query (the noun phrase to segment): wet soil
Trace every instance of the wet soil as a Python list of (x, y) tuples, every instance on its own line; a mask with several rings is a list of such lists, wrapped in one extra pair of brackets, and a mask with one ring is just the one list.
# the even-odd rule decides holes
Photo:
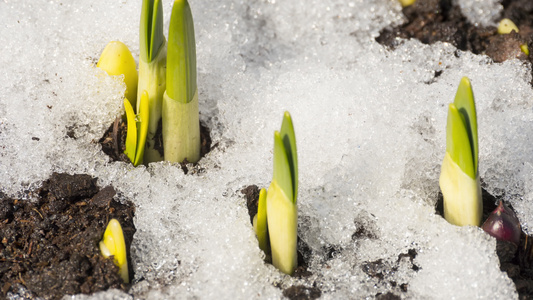
[(501, 18), (509, 18), (519, 27), (519, 33), (513, 32), (511, 34), (499, 35), (496, 27), (485, 27), (469, 23), (458, 6), (454, 6), (452, 0), (418, 0), (413, 5), (403, 8), (403, 12), (408, 21), (400, 26), (384, 28), (381, 32), (376, 41), (392, 50), (402, 43), (402, 39), (416, 39), (426, 44), (432, 44), (439, 41), (449, 43), (461, 50), (471, 52), (475, 54), (485, 54), (497, 62), (502, 62), (509, 59), (516, 58), (526, 61), (531, 61), (531, 58), (521, 51), (520, 46), (524, 44), (528, 45), (529, 49), (533, 50), (533, 1), (527, 0), (503, 0), (502, 4), (504, 8)]
[[(101, 254), (98, 246), (109, 220), (116, 217), (123, 229), (128, 253), (135, 231), (133, 220), (135, 209), (131, 202), (123, 204), (114, 200), (115, 190), (110, 186), (99, 189), (96, 185), (97, 179), (87, 175), (54, 174), (36, 191), (34, 200), (26, 200), (3, 198), (0, 202), (0, 300), (10, 294), (17, 294), (27, 299), (38, 297), (45, 299), (60, 299), (65, 295), (84, 293), (88, 294), (113, 288), (126, 290), (127, 286), (118, 274), (118, 267), (114, 265), (112, 258), (104, 258)], [(130, 280), (134, 277), (130, 267)], [(128, 262), (131, 267), (130, 257)]]
[[(127, 132), (127, 122), (120, 117), (117, 117), (115, 121), (104, 134), (104, 135), (98, 142), (102, 147), (102, 151), (109, 156), (111, 161), (120, 161), (128, 163), (132, 163), (124, 153), (125, 149), (125, 143)], [(200, 122), (201, 153), (201, 157), (204, 157), (211, 149), (216, 147), (216, 145), (212, 145), (209, 128)], [(164, 156), (164, 151), (162, 137), (162, 124), (160, 120), (155, 137), (155, 148), (160, 152), (161, 156)], [(188, 171), (187, 165), (189, 163), (186, 161), (180, 164), (186, 175)]]

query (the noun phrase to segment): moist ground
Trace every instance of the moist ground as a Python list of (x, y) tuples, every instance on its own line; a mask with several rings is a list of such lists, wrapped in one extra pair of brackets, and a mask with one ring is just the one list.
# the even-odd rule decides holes
[[(392, 50), (402, 43), (404, 39), (416, 39), (425, 44), (432, 44), (436, 42), (447, 42), (464, 51), (469, 51), (475, 54), (484, 54), (492, 58), (494, 62), (502, 62), (509, 59), (517, 58), (531, 63), (531, 56), (527, 56), (521, 49), (521, 45), (528, 45), (529, 49), (533, 50), (533, 0), (503, 0), (502, 4), (504, 8), (501, 18), (509, 18), (519, 27), (519, 33), (513, 32), (509, 34), (501, 35), (497, 33), (497, 28), (492, 26), (487, 27), (471, 24), (462, 13), (460, 7), (452, 5), (453, 0), (417, 0), (413, 5), (403, 8), (403, 12), (407, 19), (406, 23), (396, 27), (388, 27), (382, 30), (376, 41)], [(442, 73), (436, 73), (436, 77)]]
[[(129, 250), (135, 231), (133, 219), (135, 209), (131, 202), (123, 204), (114, 200), (115, 190), (110, 186), (100, 189), (96, 185), (96, 179), (88, 175), (71, 175), (54, 173), (35, 194), (35, 199), (30, 200), (10, 199), (0, 199), (0, 284), (0, 299), (11, 293), (21, 296), (22, 286), (26, 288), (24, 300), (39, 297), (46, 299), (60, 299), (65, 295), (84, 293), (88, 294), (113, 288), (126, 290), (126, 286), (118, 273), (118, 268), (113, 262), (112, 258), (104, 258), (100, 253), (98, 245), (110, 219), (115, 218), (121, 223), (127, 247), (129, 266)], [(134, 277), (130, 267), (130, 279)]]
[[(102, 151), (109, 156), (111, 161), (120, 161), (128, 163), (131, 163), (127, 156), (124, 154), (127, 131), (127, 123), (120, 117), (115, 120), (104, 134), (104, 135), (98, 142), (102, 147)], [(200, 157), (204, 157), (207, 153), (211, 151), (212, 142), (209, 128), (200, 122), (201, 153)], [(162, 157), (164, 157), (164, 150), (162, 138), (162, 123), (160, 120), (154, 139), (154, 143), (155, 147), (159, 152)], [(188, 171), (186, 164), (189, 163), (186, 161), (180, 164), (186, 175)]]

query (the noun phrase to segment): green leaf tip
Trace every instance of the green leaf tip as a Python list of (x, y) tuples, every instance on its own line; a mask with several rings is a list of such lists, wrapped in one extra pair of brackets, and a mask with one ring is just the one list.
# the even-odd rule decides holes
[(284, 114), (282, 124), (280, 131), (280, 135), (285, 149), (290, 170), (292, 187), (293, 194), (292, 199), (294, 203), (296, 203), (298, 187), (298, 163), (297, 156), (296, 141), (292, 119), (290, 113), (286, 111)]
[(192, 101), (197, 89), (196, 49), (193, 19), (190, 7), (187, 0), (175, 0), (173, 6), (169, 29), (169, 38), (167, 50), (167, 82), (166, 91), (170, 98), (183, 103), (188, 103)]
[[(478, 171), (478, 141), (477, 116), (473, 92), (470, 81), (467, 77), (463, 77), (459, 85), (453, 105), (458, 113), (457, 115), (450, 105), (448, 120), (447, 139), (447, 149), (455, 162), (459, 164), (465, 173), (475, 179)], [(450, 140), (450, 134), (452, 134), (452, 138)], [(471, 158), (466, 158), (468, 154)], [(450, 129), (453, 133), (448, 132)], [(452, 146), (450, 143), (453, 141)], [(464, 140), (466, 135), (466, 141)], [(451, 152), (449, 149), (453, 149)]]
[(254, 218), (254, 228), (259, 244), (260, 249), (264, 251), (266, 255), (270, 254), (270, 245), (268, 232), (267, 215), (267, 205), (266, 201), (267, 197), (267, 193), (266, 189), (262, 188), (259, 193), (258, 208), (257, 214)]
[(132, 106), (130, 102), (125, 97), (124, 102), (127, 124), (127, 133), (125, 145), (126, 148), (124, 152), (133, 164), (135, 162), (135, 158), (137, 147), (137, 130), (136, 117)]
[(143, 0), (142, 5), (140, 28), (140, 53), (141, 59), (146, 62), (150, 62), (155, 59), (159, 51), (165, 43), (165, 39), (163, 31), (163, 12), (161, 0)]
[(273, 179), (279, 186), (286, 196), (293, 201), (294, 197), (293, 189), (292, 176), (287, 154), (287, 152), (280, 133), (277, 131), (275, 131), (274, 136), (274, 154)]
[(476, 174), (469, 139), (463, 118), (454, 104), (449, 104), (447, 124), (446, 150), (450, 155), (453, 161), (470, 177), (474, 179), (476, 178)]

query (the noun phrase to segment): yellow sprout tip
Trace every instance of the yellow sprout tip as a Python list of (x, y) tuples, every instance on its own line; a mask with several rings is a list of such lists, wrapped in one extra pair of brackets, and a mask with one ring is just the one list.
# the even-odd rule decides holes
[(120, 223), (115, 219), (111, 219), (109, 222), (104, 234), (102, 241), (101, 240), (99, 244), (100, 250), (103, 256), (107, 258), (108, 257), (113, 256), (115, 265), (119, 266), (119, 273), (121, 277), (125, 283), (129, 283), (129, 275), (128, 271), (127, 258), (126, 247), (123, 232)]

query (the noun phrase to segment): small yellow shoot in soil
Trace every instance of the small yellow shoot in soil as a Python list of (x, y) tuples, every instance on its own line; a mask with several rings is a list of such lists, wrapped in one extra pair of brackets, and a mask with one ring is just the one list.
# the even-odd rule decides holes
[(166, 78), (167, 82), (162, 105), (163, 144), (165, 156), (165, 160), (173, 162), (182, 162), (186, 160), (192, 163), (197, 162), (200, 158), (201, 142), (200, 138), (199, 115), (196, 62), (195, 34), (191, 10), (187, 0), (175, 0), (173, 6), (169, 30)]
[(254, 217), (253, 221), (253, 225), (259, 244), (260, 249), (264, 251), (266, 255), (270, 255), (270, 244), (268, 235), (267, 216), (267, 209), (266, 204), (267, 192), (263, 187), (260, 191), (258, 205), (258, 209), (257, 213)]
[(158, 125), (161, 118), (161, 104), (166, 83), (166, 41), (163, 32), (163, 12), (161, 0), (143, 0), (142, 5), (139, 40), (140, 40), (139, 76), (137, 102), (137, 112), (139, 112), (140, 99), (142, 92), (146, 90), (149, 96), (149, 119), (148, 132), (145, 146), (143, 163), (147, 164), (149, 163), (163, 160), (159, 152), (155, 147), (155, 137)]
[(139, 114), (136, 116), (130, 103), (126, 100), (124, 101), (127, 123), (127, 135), (125, 144), (126, 148), (124, 152), (133, 164), (135, 166), (143, 163), (143, 159), (145, 147), (144, 147), (147, 135), (149, 123), (149, 96), (147, 92), (143, 90), (139, 103)]
[(125, 97), (129, 100), (132, 105), (134, 105), (137, 98), (137, 91), (138, 75), (135, 61), (130, 51), (126, 45), (119, 41), (110, 41), (104, 49), (97, 64), (97, 67), (107, 72), (108, 75), (114, 76), (123, 75), (123, 79), (126, 86)]
[(109, 222), (104, 234), (102, 241), (100, 241), (99, 245), (102, 255), (106, 258), (113, 256), (115, 265), (119, 267), (119, 273), (121, 277), (125, 283), (129, 283), (129, 276), (127, 260), (126, 246), (122, 229), (120, 223), (115, 219), (111, 219)]
[(481, 221), (482, 213), (482, 205), (480, 181), (478, 171), (478, 147), (477, 118), (473, 92), (468, 77), (462, 77), (454, 102), (449, 105), (446, 133), (446, 153), (442, 164), (440, 177), (439, 181), (444, 200), (444, 215), (446, 220), (452, 224), (460, 226), (470, 225), (479, 226)]
[(269, 187), (266, 198), (268, 231), (270, 240), (273, 265), (283, 272), (290, 275), (293, 273), (297, 266), (297, 229), (298, 221), (297, 202), (298, 180), (298, 167), (295, 135), (292, 120), (289, 113), (285, 112), (280, 132), (275, 131), (274, 136), (274, 155), (273, 178)]
[[(514, 31), (519, 34), (519, 30), (515, 23), (511, 20), (507, 18), (504, 18), (499, 22), (497, 30), (498, 30), (498, 34), (509, 34), (513, 31)], [(525, 53), (528, 57), (529, 55), (529, 50), (527, 44), (522, 44), (520, 47), (523, 53)]]
[(400, 4), (401, 2), (402, 7), (406, 7), (411, 5), (415, 3), (417, 1), (415, 0), (399, 0)]

